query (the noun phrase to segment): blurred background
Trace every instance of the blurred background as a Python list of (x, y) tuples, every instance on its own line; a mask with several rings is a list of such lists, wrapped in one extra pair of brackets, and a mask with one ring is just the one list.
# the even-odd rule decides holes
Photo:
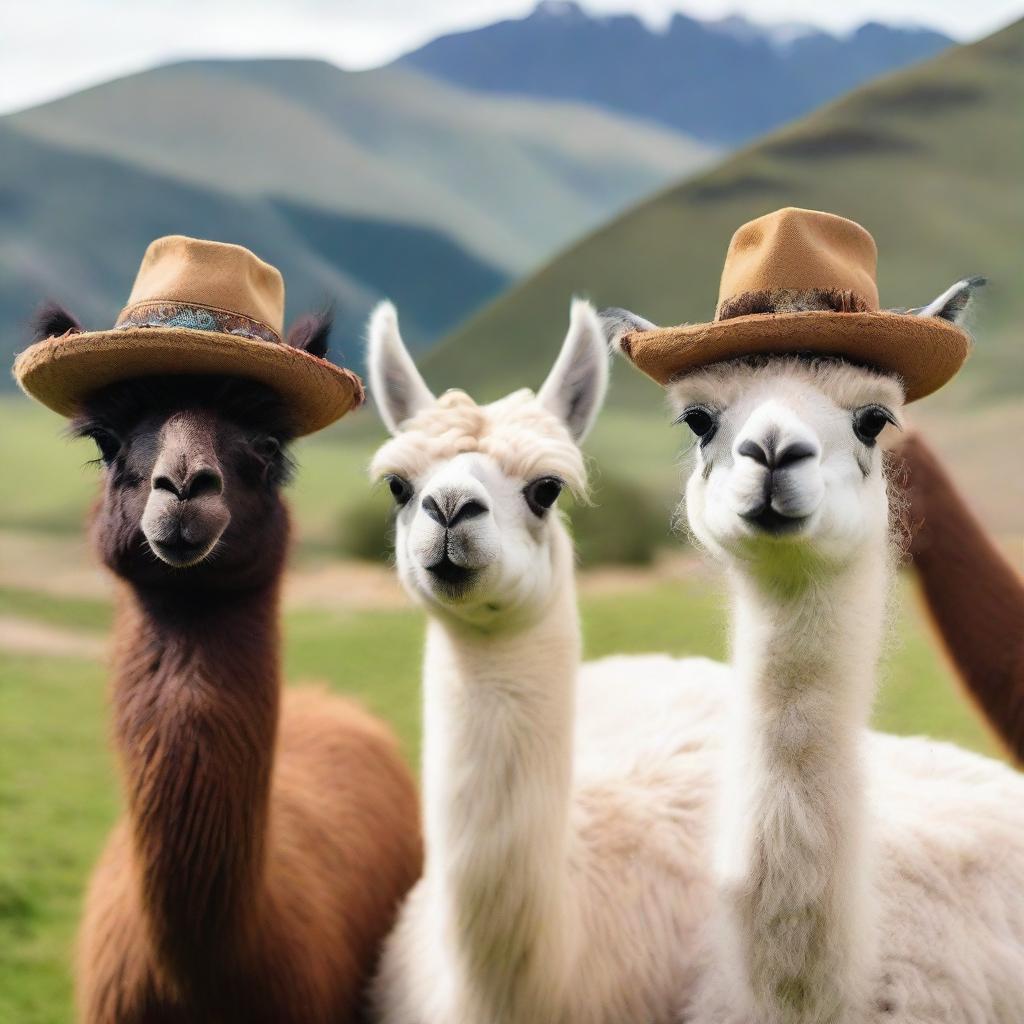
[[(727, 240), (741, 222), (787, 204), (829, 210), (862, 222), (879, 242), (882, 305), (920, 306), (966, 274), (988, 275), (973, 326), (978, 346), (960, 379), (910, 412), (1017, 568), (1024, 564), (1024, 355), (1024, 191), (1024, 2), (851, 1), (839, 6), (804, 0), (635, 0), (549, 1), (263, 0), (211, 3), (198, 0), (43, 0), (5, 8), (0, 55), (0, 346), (7, 365), (27, 340), (27, 320), (44, 297), (62, 301), (92, 329), (113, 324), (148, 241), (175, 232), (244, 244), (285, 273), (289, 318), (331, 300), (338, 306), (333, 358), (360, 369), (364, 317), (380, 297), (392, 298), (433, 388), (464, 387), (480, 400), (541, 382), (563, 337), (571, 294), (629, 308), (663, 324), (711, 319)], [(64, 440), (61, 420), (21, 398), (6, 375), (0, 382), (0, 1022), (32, 1024), (70, 1019), (69, 956), (83, 883), (118, 807), (116, 776), (106, 745), (103, 654), (110, 618), (110, 586), (90, 560), (82, 529), (97, 478), (88, 443)], [(387, 563), (389, 498), (367, 487), (364, 465), (384, 433), (369, 407), (299, 446), (300, 473), (292, 491), (298, 538), (286, 597), (287, 676), (356, 693), (398, 727), (411, 760), (418, 758), (420, 615), (402, 598)], [(579, 547), (587, 655), (648, 650), (725, 655), (723, 603), (714, 577), (670, 526), (688, 439), (667, 425), (660, 389), (623, 365), (615, 367), (609, 404), (589, 445), (596, 506), (570, 510)], [(903, 579), (876, 719), (882, 729), (933, 734), (993, 753), (995, 746), (959, 691)]]

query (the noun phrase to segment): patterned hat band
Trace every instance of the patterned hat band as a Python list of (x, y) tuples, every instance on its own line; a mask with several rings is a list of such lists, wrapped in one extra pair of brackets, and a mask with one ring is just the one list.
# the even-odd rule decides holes
[(280, 344), (282, 339), (274, 330), (263, 323), (240, 314), (216, 308), (183, 303), (147, 301), (125, 308), (121, 313), (113, 329), (118, 330), (145, 328), (184, 329), (241, 336), (254, 340)]

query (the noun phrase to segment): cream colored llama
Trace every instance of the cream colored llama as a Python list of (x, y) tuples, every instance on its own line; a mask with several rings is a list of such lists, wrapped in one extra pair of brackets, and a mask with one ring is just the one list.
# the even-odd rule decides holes
[(425, 718), (423, 777), (427, 859), (425, 875), (408, 900), (386, 948), (375, 997), (377, 1018), (391, 1024), (594, 1024), (675, 1021), (694, 980), (698, 936), (711, 907), (705, 808), (714, 758), (716, 693), (728, 671), (709, 662), (692, 662), (692, 676), (707, 685), (687, 685), (669, 658), (608, 659), (581, 670), (572, 545), (555, 505), (563, 484), (580, 495), (587, 487), (579, 444), (603, 402), (608, 360), (599, 322), (589, 305), (576, 301), (562, 352), (537, 396), (524, 389), (486, 406), (457, 390), (434, 399), (400, 340), (394, 309), (383, 304), (371, 319), (368, 361), (371, 390), (393, 436), (373, 460), (373, 475), (387, 481), (397, 501), (396, 554), (401, 582), (429, 616), (424, 672)]
[[(714, 861), (719, 913), (700, 993), (685, 1020), (709, 1024), (967, 1024), (1024, 1022), (1024, 778), (1007, 767), (941, 743), (871, 734), (865, 728), (874, 692), (893, 563), (886, 484), (876, 436), (899, 417), (904, 398), (897, 380), (832, 359), (753, 357), (693, 371), (669, 386), (672, 401), (700, 441), (684, 499), (692, 531), (711, 555), (726, 566), (733, 595), (733, 657), (736, 680)], [(939, 314), (955, 320), (966, 304), (963, 285), (945, 294)], [(608, 320), (611, 335), (647, 323), (617, 310)]]

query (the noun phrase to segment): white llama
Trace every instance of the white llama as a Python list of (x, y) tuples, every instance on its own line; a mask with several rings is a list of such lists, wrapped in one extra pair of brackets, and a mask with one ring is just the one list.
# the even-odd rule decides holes
[[(684, 499), (691, 529), (708, 552), (726, 566), (733, 595), (733, 656), (735, 681), (714, 861), (719, 919), (707, 953), (706, 977), (686, 1020), (733, 1024), (1017, 1024), (1024, 1021), (1024, 779), (1010, 768), (945, 744), (867, 732), (894, 562), (882, 455), (875, 440), (886, 424), (898, 422), (904, 395), (896, 379), (833, 359), (775, 356), (741, 359), (690, 372), (670, 385), (670, 399), (699, 440)], [(966, 304), (970, 281), (951, 289), (921, 312), (958, 320)], [(605, 318), (611, 336), (652, 325), (621, 310)]]
[(388, 483), (397, 501), (396, 554), (402, 584), (429, 614), (424, 673), (425, 707), (423, 776), (427, 867), (386, 947), (375, 991), (375, 1015), (390, 1024), (596, 1024), (675, 1021), (692, 986), (701, 926), (711, 909), (705, 806), (713, 781), (717, 692), (729, 671), (708, 662), (694, 662), (692, 675), (705, 685), (687, 688), (669, 658), (606, 659), (583, 670), (577, 699), (580, 647), (572, 545), (555, 504), (563, 485), (580, 494), (587, 488), (579, 444), (601, 405), (606, 385), (607, 354), (598, 319), (587, 303), (575, 302), (565, 345), (540, 393), (521, 390), (487, 406), (456, 390), (434, 399), (401, 342), (394, 309), (385, 303), (371, 317), (368, 362), (371, 392), (393, 437), (376, 455), (371, 471)]

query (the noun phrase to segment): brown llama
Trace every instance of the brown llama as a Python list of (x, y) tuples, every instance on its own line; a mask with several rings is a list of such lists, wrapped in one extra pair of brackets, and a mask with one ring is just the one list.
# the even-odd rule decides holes
[[(361, 1020), (364, 988), (400, 900), (420, 872), (421, 846), (415, 786), (387, 727), (349, 702), (318, 692), (281, 692), (279, 593), (288, 542), (288, 513), (280, 491), (289, 474), (290, 411), (271, 389), (254, 381), (212, 375), (133, 378), (108, 385), (85, 399), (71, 430), (96, 441), (103, 470), (102, 492), (93, 513), (91, 538), (118, 585), (112, 672), (113, 734), (119, 756), (126, 808), (90, 881), (79, 943), (76, 997), (85, 1024), (317, 1023)], [(322, 355), (328, 326), (304, 321), (288, 342)], [(70, 317), (51, 308), (36, 333), (43, 338), (77, 329)]]
[(963, 683), (998, 736), (1020, 764), (1024, 764), (1024, 581), (996, 546), (928, 445), (918, 434), (911, 434), (894, 450), (902, 466), (896, 477), (903, 479), (909, 502), (912, 561), (928, 611), (940, 638)]

